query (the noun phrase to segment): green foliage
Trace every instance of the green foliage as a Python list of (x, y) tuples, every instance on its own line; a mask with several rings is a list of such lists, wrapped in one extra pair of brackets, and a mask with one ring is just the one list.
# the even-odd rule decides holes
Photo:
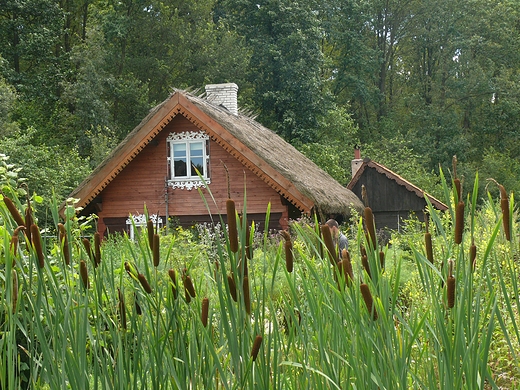
[[(35, 146), (31, 139), (34, 132), (25, 132), (17, 131), (13, 137), (0, 139), (0, 147), (10, 158), (10, 162), (14, 165), (28, 187), (31, 197), (34, 193), (45, 198), (48, 203), (54, 196), (64, 200), (70, 192), (84, 179), (90, 170), (88, 162), (83, 159), (73, 150), (68, 150), (55, 146)], [(50, 217), (47, 209), (38, 210), (38, 217), (44, 226)], [(18, 187), (14, 183), (10, 183), (14, 187)]]

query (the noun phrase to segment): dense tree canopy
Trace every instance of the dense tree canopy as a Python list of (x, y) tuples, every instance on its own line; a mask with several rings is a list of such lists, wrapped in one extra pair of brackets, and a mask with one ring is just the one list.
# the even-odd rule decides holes
[[(517, 178), (520, 161), (520, 10), (515, 0), (430, 0), (315, 0), (307, 1), (271, 0), (204, 0), (193, 2), (173, 0), (0, 0), (0, 146), (13, 151), (13, 159), (24, 163), (20, 153), (14, 152), (21, 142), (27, 150), (38, 150), (42, 175), (54, 175), (44, 167), (53, 160), (42, 155), (58, 151), (79, 166), (68, 166), (67, 185), (56, 186), (61, 196), (84, 175), (84, 161), (94, 165), (145, 116), (150, 108), (167, 97), (172, 88), (201, 88), (207, 83), (234, 82), (239, 85), (240, 105), (257, 114), (260, 122), (281, 134), (343, 182), (349, 180), (349, 164), (354, 144), (359, 142), (368, 155), (435, 193), (435, 175), (441, 165), (447, 171), (455, 154), (469, 179), (478, 169), (483, 174), (506, 182), (511, 190), (520, 189)], [(54, 183), (53, 176), (44, 182)]]

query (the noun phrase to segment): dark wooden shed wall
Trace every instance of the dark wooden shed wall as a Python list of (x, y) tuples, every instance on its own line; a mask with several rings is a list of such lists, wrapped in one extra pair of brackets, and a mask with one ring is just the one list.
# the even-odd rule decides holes
[(367, 166), (352, 189), (355, 194), (361, 198), (362, 192), (362, 184), (366, 188), (369, 204), (375, 216), (376, 226), (380, 228), (395, 229), (402, 227), (402, 221), (409, 218), (411, 212), (422, 221), (424, 218), (423, 212), (426, 208), (426, 201), (414, 192), (410, 191), (385, 175), (376, 171), (376, 169)]

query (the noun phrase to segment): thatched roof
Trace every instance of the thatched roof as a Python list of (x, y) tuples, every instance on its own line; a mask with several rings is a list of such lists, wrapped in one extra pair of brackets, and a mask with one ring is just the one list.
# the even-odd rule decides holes
[(362, 210), (362, 203), (352, 191), (341, 185), (329, 175), (282, 138), (247, 115), (230, 113), (226, 108), (212, 104), (203, 98), (182, 90), (174, 90), (171, 96), (159, 105), (153, 108), (147, 116), (69, 196), (80, 199), (79, 206), (84, 207), (91, 202), (136, 155), (177, 115), (183, 115), (211, 137), (283, 196), (304, 212), (309, 212), (313, 209), (324, 214), (338, 214), (350, 216), (352, 209)]

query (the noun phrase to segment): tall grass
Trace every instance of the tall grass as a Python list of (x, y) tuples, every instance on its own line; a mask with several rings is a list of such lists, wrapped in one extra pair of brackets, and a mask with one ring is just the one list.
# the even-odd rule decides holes
[[(72, 204), (66, 211), (66, 221), (60, 221), (54, 204), (52, 208), (58, 235), (40, 234), (43, 262), (37, 248), (20, 229), (17, 251), (11, 250), (12, 235), (19, 224), (5, 204), (0, 205), (3, 262), (1, 267), (0, 380), (1, 389), (128, 389), (260, 389), (397, 389), (463, 389), (518, 388), (520, 337), (518, 314), (518, 231), (514, 196), (509, 196), (510, 241), (504, 236), (503, 206), (492, 198), (481, 211), (476, 208), (477, 176), (474, 193), (467, 195), (461, 238), (455, 236), (455, 205), (462, 201), (443, 180), (450, 210), (442, 215), (429, 206), (433, 262), (428, 257), (424, 241), (411, 235), (399, 238), (408, 241), (408, 258), (393, 246), (382, 247), (361, 216), (353, 226), (349, 251), (353, 277), (347, 277), (335, 258), (331, 261), (317, 220), (291, 224), (290, 231), (273, 237), (267, 232), (255, 232), (255, 225), (247, 222), (246, 199), (243, 210), (234, 211), (238, 243), (230, 242), (226, 228), (214, 237), (211, 248), (179, 235), (158, 237), (153, 225), (143, 232), (137, 230), (135, 243), (126, 237), (111, 237), (98, 249), (96, 237), (84, 243), (83, 221), (76, 220)], [(404, 275), (412, 270), (414, 283), (411, 289), (403, 285)], [(454, 278), (453, 304), (448, 303), (449, 278)], [(473, 242), (478, 250), (474, 265), (470, 249)], [(14, 198), (21, 216), (26, 205)]]

